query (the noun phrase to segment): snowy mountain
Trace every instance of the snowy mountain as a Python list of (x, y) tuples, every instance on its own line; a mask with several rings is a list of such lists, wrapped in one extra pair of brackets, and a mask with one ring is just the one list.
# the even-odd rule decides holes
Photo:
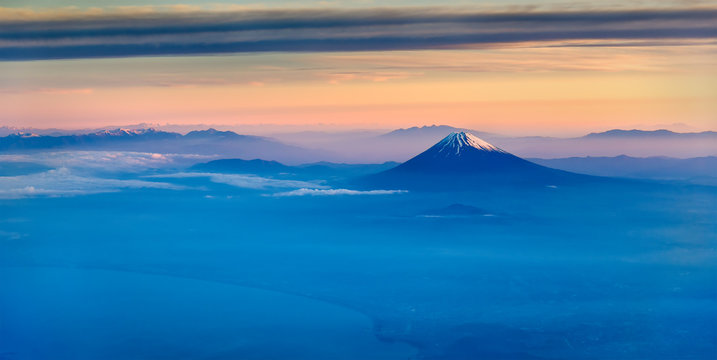
[[(355, 163), (376, 163), (390, 161), (403, 162), (434, 144), (452, 132), (470, 131), (446, 125), (431, 125), (397, 129), (387, 132), (383, 130), (322, 131), (312, 131), (272, 134), (272, 136), (288, 144), (293, 144), (307, 148), (318, 149), (332, 155), (332, 161)], [(482, 136), (486, 133), (471, 131), (469, 132)]]
[(66, 135), (56, 136), (21, 133), (12, 134), (5, 137), (0, 138), (0, 151), (17, 151), (34, 150), (57, 149), (84, 149), (105, 148), (109, 147), (114, 148), (130, 146), (138, 142), (156, 142), (159, 140), (176, 139), (181, 138), (180, 134), (157, 131), (153, 129), (148, 129), (134, 130), (117, 128), (117, 129), (100, 131), (92, 133), (79, 135)]
[(100, 131), (95, 132), (88, 135), (100, 137), (132, 137), (146, 135), (154, 135), (156, 134), (169, 135), (170, 133), (158, 131), (152, 128), (142, 129), (133, 129), (118, 128), (114, 129), (108, 129)]
[(506, 152), (472, 134), (463, 132), (455, 132), (450, 134), (445, 138), (435, 145), (439, 154), (442, 154), (447, 157), (453, 155), (453, 150), (455, 150), (455, 154), (460, 156), (473, 149), (489, 152), (500, 152), (504, 153)]
[(509, 153), (471, 134), (464, 132), (454, 132), (449, 135), (425, 151), (395, 168), (390, 171), (395, 172), (427, 173), (431, 174), (442, 173), (487, 173), (495, 171), (516, 171), (539, 168), (539, 166)]
[(549, 168), (528, 161), (511, 154), (471, 134), (464, 132), (454, 132), (449, 135), (422, 153), (394, 168), (365, 178), (361, 181), (370, 186), (381, 186), (385, 187), (447, 191), (452, 189), (465, 190), (489, 184), (496, 185), (516, 185), (547, 186), (570, 183), (578, 181), (590, 181), (592, 177)]

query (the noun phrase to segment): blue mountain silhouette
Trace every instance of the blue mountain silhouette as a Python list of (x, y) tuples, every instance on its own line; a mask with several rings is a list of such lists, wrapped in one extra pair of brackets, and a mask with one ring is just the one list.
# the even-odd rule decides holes
[(362, 178), (358, 181), (362, 186), (373, 187), (444, 191), (465, 190), (487, 185), (549, 186), (597, 180), (598, 178), (545, 167), (518, 157), (487, 142), (470, 133), (462, 132), (453, 132), (430, 148), (411, 159), (389, 170)]

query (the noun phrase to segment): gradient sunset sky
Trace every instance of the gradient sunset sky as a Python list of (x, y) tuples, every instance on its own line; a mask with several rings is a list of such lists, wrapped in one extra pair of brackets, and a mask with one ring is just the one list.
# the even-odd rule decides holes
[(503, 1), (227, 1), (212, 3), (196, 1), (32, 1), (4, 0), (0, 5), (0, 126), (51, 128), (86, 128), (143, 123), (238, 125), (308, 129), (391, 128), (443, 124), (514, 135), (576, 135), (615, 128), (670, 129), (678, 131), (717, 130), (717, 1), (632, 1), (568, 2), (515, 0)]

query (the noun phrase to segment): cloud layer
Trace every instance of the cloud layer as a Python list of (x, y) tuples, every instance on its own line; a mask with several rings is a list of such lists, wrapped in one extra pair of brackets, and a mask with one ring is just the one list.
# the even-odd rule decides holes
[(0, 21), (0, 60), (22, 60), (232, 53), (277, 51), (299, 52), (402, 50), (478, 47), (492, 47), (500, 44), (527, 42), (591, 40), (652, 40), (711, 39), (717, 37), (717, 8), (601, 11), (514, 11), (490, 12), (444, 7), (426, 8), (399, 8), (339, 10), (289, 10), (213, 12), (209, 11), (110, 13), (52, 18), (42, 17)]
[(150, 176), (160, 178), (189, 178), (204, 177), (208, 178), (213, 182), (229, 185), (240, 188), (253, 189), (288, 188), (296, 188), (309, 187), (322, 189), (327, 187), (317, 183), (295, 180), (288, 180), (267, 178), (248, 174), (225, 174), (217, 173), (183, 172), (181, 173), (176, 173)]
[(148, 188), (180, 190), (184, 187), (166, 183), (127, 179), (112, 179), (77, 175), (67, 168), (60, 168), (36, 174), (18, 176), (0, 177), (0, 199), (13, 199), (40, 196), (69, 196), (118, 191), (122, 189), (135, 188)]
[(300, 189), (273, 194), (273, 196), (281, 197), (292, 196), (323, 196), (346, 195), (389, 195), (394, 194), (405, 193), (408, 191), (402, 190), (374, 190), (364, 191), (345, 189), (320, 189), (302, 188)]
[(184, 167), (202, 161), (215, 158), (215, 156), (209, 156), (190, 154), (167, 154), (143, 152), (117, 151), (58, 151), (54, 152), (45, 152), (29, 154), (6, 154), (0, 155), (0, 162), (30, 162), (58, 168), (63, 167), (74, 169), (98, 170), (104, 172), (139, 172), (151, 169), (174, 167)]

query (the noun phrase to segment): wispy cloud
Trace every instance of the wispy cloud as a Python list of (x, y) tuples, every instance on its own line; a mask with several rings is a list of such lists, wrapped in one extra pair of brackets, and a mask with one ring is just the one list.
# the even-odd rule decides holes
[(625, 258), (621, 260), (632, 263), (650, 263), (678, 265), (714, 264), (717, 259), (717, 251), (713, 248), (700, 248), (696, 247), (691, 249), (685, 248), (674, 248), (667, 250), (640, 254)]
[(25, 88), (23, 87), (11, 88), (0, 88), (0, 93), (7, 94), (33, 94), (56, 95), (89, 95), (94, 93), (94, 89), (90, 88)]
[(120, 151), (59, 151), (57, 152), (47, 152), (28, 154), (8, 154), (0, 155), (0, 162), (6, 161), (15, 162), (31, 162), (53, 167), (63, 167), (73, 169), (85, 169), (106, 172), (140, 172), (149, 169), (184, 166), (215, 157), (211, 156), (188, 154), (169, 154)]
[(0, 199), (12, 199), (42, 196), (70, 196), (118, 191), (122, 189), (133, 188), (147, 188), (181, 190), (185, 187), (172, 184), (130, 179), (112, 179), (77, 175), (67, 168), (60, 168), (36, 174), (18, 176), (0, 177)]
[(304, 188), (299, 189), (286, 192), (282, 192), (271, 195), (274, 196), (280, 197), (293, 196), (324, 196), (347, 195), (388, 195), (404, 193), (408, 191), (402, 190), (371, 190), (365, 191), (345, 189), (326, 189)]
[(0, 20), (0, 60), (18, 60), (230, 53), (275, 51), (303, 52), (393, 50), (459, 48), (525, 42), (592, 40), (622, 40), (705, 39), (717, 37), (717, 8), (689, 8), (604, 11), (594, 10), (564, 11), (538, 11), (524, 10), (486, 11), (447, 7), (417, 8), (385, 8), (342, 10), (333, 9), (287, 10), (207, 11), (190, 8), (165, 12), (130, 10), (118, 12), (82, 13), (81, 17), (65, 14), (56, 18), (31, 16)]
[(289, 180), (268, 178), (246, 174), (226, 174), (218, 173), (183, 172), (179, 173), (156, 175), (150, 176), (158, 178), (185, 178), (206, 177), (212, 182), (230, 185), (236, 187), (250, 189), (288, 188), (296, 188), (309, 187), (322, 189), (327, 187), (319, 183), (295, 180)]
[(9, 240), (19, 240), (27, 236), (27, 234), (24, 234), (16, 232), (12, 232), (0, 230), (0, 240), (4, 239)]
[(423, 75), (422, 73), (414, 72), (415, 73), (403, 72), (366, 72), (368, 71), (358, 72), (336, 72), (324, 75), (328, 78), (328, 83), (335, 84), (356, 80), (367, 80), (373, 82), (384, 82), (392, 80), (404, 79)]

